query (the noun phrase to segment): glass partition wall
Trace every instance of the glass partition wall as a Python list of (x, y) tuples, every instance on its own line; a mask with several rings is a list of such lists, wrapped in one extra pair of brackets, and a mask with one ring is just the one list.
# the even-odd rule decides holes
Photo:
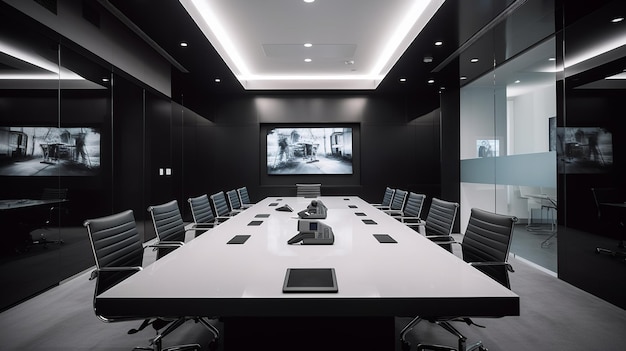
[[(154, 162), (165, 167), (170, 163), (170, 137), (157, 135), (151, 138), (146, 137), (146, 128), (169, 131), (159, 125), (170, 126), (171, 108), (169, 101), (119, 70), (44, 26), (0, 3), (0, 144), (0, 230), (3, 239), (0, 248), (0, 281), (3, 287), (0, 297), (0, 312), (92, 267), (95, 263), (83, 221), (132, 208), (144, 240), (152, 240), (154, 233), (145, 208), (162, 199), (152, 198), (150, 194), (167, 196), (170, 179), (155, 179), (144, 169)], [(157, 187), (164, 191), (153, 192), (151, 187)]]
[[(611, 208), (623, 208), (626, 175), (624, 169), (626, 129), (622, 128), (626, 62), (626, 3), (622, 1), (599, 1), (582, 6), (564, 1), (508, 1), (509, 6), (521, 5), (492, 23), (460, 54), (460, 109), (461, 209), (460, 216), (461, 232), (465, 231), (471, 207), (477, 207), (519, 217), (513, 237), (511, 253), (535, 264), (571, 284), (624, 308), (626, 283), (617, 277), (623, 275), (626, 233), (623, 211), (610, 211)], [(619, 204), (608, 208), (606, 202)]]
[(3, 243), (0, 255), (0, 280), (4, 288), (0, 294), (0, 311), (40, 292), (94, 265), (83, 221), (93, 215), (110, 212), (110, 204), (101, 195), (106, 187), (110, 166), (101, 160), (110, 145), (101, 135), (110, 135), (111, 71), (92, 61), (73, 49), (58, 35), (18, 14), (2, 10), (0, 24), (0, 128), (0, 212)]
[(515, 1), (509, 5), (510, 14), (490, 22), (491, 27), (460, 55), (460, 112), (461, 206), (460, 214), (461, 232), (465, 231), (471, 208), (476, 207), (503, 214), (513, 215), (519, 218), (513, 237), (511, 252), (553, 272), (557, 270), (557, 191), (556, 154), (551, 144), (556, 124), (556, 48), (553, 4), (538, 0), (526, 2), (513, 10)]

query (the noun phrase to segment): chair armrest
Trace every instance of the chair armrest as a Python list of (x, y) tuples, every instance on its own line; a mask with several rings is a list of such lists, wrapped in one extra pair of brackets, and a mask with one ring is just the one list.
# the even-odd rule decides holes
[(160, 242), (153, 244), (145, 246), (148, 247), (152, 247), (154, 252), (155, 251), (160, 248), (177, 248), (183, 246), (184, 244), (183, 242), (175, 241), (158, 241)]
[(390, 208), (390, 206), (386, 206), (379, 204), (372, 204), (372, 206), (374, 206), (376, 208), (383, 210), (389, 210)]
[(143, 269), (142, 267), (138, 266), (132, 266), (128, 267), (105, 267), (96, 269), (91, 272), (89, 279), (90, 280), (97, 278), (100, 272), (114, 272), (135, 271), (139, 271)]
[(439, 245), (455, 244), (459, 244), (460, 245), (461, 243), (457, 241), (452, 237), (447, 235), (426, 235), (425, 237), (429, 239), (433, 242)]
[(487, 261), (489, 262), (469, 262), (470, 265), (475, 267), (488, 266), (503, 266), (510, 272), (514, 272), (513, 268), (509, 263), (505, 262)]
[(403, 212), (401, 210), (383, 209), (381, 210), (389, 215), (394, 216), (402, 216)]
[(198, 229), (196, 230), (203, 229), (209, 229), (213, 228), (219, 224), (219, 223), (214, 222), (212, 223), (191, 223), (191, 227), (186, 230), (193, 230)]
[(203, 231), (207, 231), (214, 228), (216, 226), (197, 226), (199, 227), (192, 226), (194, 227), (187, 228), (186, 227), (185, 232), (189, 232), (191, 231), (196, 232)]
[(399, 220), (403, 223), (410, 224), (414, 224), (422, 226), (425, 225), (425, 222), (423, 221), (418, 217), (410, 217), (401, 216), (395, 218)]

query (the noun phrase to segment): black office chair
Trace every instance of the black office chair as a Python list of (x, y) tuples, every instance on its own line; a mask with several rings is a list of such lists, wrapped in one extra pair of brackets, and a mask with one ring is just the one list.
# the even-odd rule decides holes
[(163, 204), (150, 206), (147, 209), (150, 214), (158, 241), (157, 242), (160, 246), (157, 253), (157, 259), (164, 256), (173, 250), (184, 245), (186, 232), (191, 231), (195, 232), (196, 236), (208, 230), (209, 228), (190, 227), (186, 229), (179, 210), (177, 200), (173, 200)]
[[(507, 262), (515, 223), (518, 221), (517, 217), (497, 214), (479, 209), (473, 207), (465, 234), (461, 243), (455, 241), (451, 235), (441, 235), (436, 242), (441, 245), (461, 244), (463, 260), (467, 262), (510, 290), (509, 272), (513, 272), (512, 266)], [(438, 324), (458, 338), (458, 351), (481, 350), (487, 350), (480, 341), (468, 346), (466, 337), (461, 334), (450, 322), (460, 321), (472, 325), (476, 325), (470, 318), (461, 316), (428, 316), (428, 317), (415, 317), (400, 333), (404, 347), (408, 345), (405, 338), (408, 331), (423, 320), (427, 320)], [(433, 345), (419, 344), (417, 350), (456, 350), (453, 348), (441, 345)]]
[(380, 209), (389, 209), (393, 196), (396, 190), (389, 187), (386, 187), (383, 197), (382, 202), (378, 204), (373, 204), (371, 205)]
[[(137, 329), (131, 329), (128, 333), (133, 334), (151, 325), (157, 332), (156, 336), (150, 340), (150, 347), (136, 347), (135, 350), (151, 350), (155, 351), (176, 350), (201, 350), (201, 346), (197, 344), (191, 344), (174, 346), (162, 349), (162, 339), (185, 322), (188, 318), (180, 318), (172, 320), (168, 320), (156, 317), (146, 319), (138, 317), (104, 315), (99, 308), (98, 301), (99, 295), (142, 269), (144, 248), (136, 224), (132, 209), (108, 216), (87, 220), (83, 223), (87, 229), (97, 268), (92, 272), (90, 280), (96, 279), (93, 303), (94, 310), (97, 317), (105, 322), (143, 321)], [(158, 331), (164, 328), (163, 332)]]
[(200, 227), (207, 227), (211, 228), (221, 223), (230, 218), (231, 217), (215, 217), (208, 198), (209, 197), (205, 194), (195, 197), (188, 198), (188, 202), (190, 206), (191, 211), (195, 226)]
[(245, 210), (242, 205), (241, 201), (235, 189), (226, 192), (226, 196), (228, 204), (229, 207), (232, 213), (241, 212)]
[(247, 208), (252, 206), (253, 204), (250, 199), (247, 187), (244, 186), (237, 189), (237, 193), (240, 199), (243, 208)]
[(239, 211), (232, 211), (229, 207), (227, 202), (226, 197), (223, 191), (221, 191), (211, 195), (210, 198), (215, 217), (231, 217), (239, 213)]
[(422, 194), (418, 194), (413, 192), (409, 192), (408, 196), (400, 216), (393, 216), (398, 220), (410, 227), (415, 229), (420, 225), (421, 221), (421, 212), (426, 195)]
[(299, 197), (303, 197), (312, 198), (316, 197), (321, 196), (321, 184), (305, 184), (300, 183), (296, 184), (296, 196)]
[(407, 197), (408, 193), (406, 190), (396, 189), (393, 196), (391, 203), (388, 209), (380, 209), (390, 215), (394, 215), (398, 216), (402, 215), (402, 214)]
[[(68, 214), (68, 208), (62, 205), (67, 201), (67, 196), (68, 188), (44, 188), (40, 198), (42, 200), (54, 201), (47, 210), (47, 218), (46, 220), (35, 225), (31, 223), (30, 227), (33, 229), (40, 228), (46, 231), (50, 230), (51, 225), (55, 225), (55, 219), (60, 220), (62, 214)], [(46, 237), (45, 232), (40, 232), (38, 240), (32, 239), (30, 245), (41, 245), (46, 249), (48, 244), (63, 244), (64, 242), (61, 238), (57, 239), (50, 239)]]
[(624, 222), (625, 218), (619, 216), (619, 214), (602, 211), (610, 209), (610, 207), (605, 207), (600, 204), (607, 203), (623, 203), (626, 198), (621, 190), (616, 188), (591, 188), (597, 213), (598, 224), (602, 232), (608, 231), (618, 233), (619, 239), (617, 246), (619, 250), (596, 247), (596, 253), (607, 254), (622, 259), (626, 259), (625, 243), (626, 235), (626, 227)]
[[(458, 211), (459, 203), (442, 200), (437, 198), (433, 198), (426, 219), (419, 224), (424, 226), (424, 233), (426, 237), (434, 241), (440, 240), (442, 236), (447, 237), (451, 235)], [(452, 248), (450, 244), (442, 244), (440, 245), (452, 253)]]

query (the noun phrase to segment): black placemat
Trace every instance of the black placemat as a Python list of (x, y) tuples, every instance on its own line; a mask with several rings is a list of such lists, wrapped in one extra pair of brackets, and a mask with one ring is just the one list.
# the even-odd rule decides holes
[(374, 237), (381, 243), (397, 243), (397, 241), (387, 234), (373, 234)]
[(243, 244), (247, 241), (250, 236), (251, 235), (236, 235), (227, 242), (227, 244)]
[(285, 277), (283, 288), (283, 292), (298, 292), (302, 293), (319, 292), (338, 292), (338, 287), (334, 268), (288, 268)]

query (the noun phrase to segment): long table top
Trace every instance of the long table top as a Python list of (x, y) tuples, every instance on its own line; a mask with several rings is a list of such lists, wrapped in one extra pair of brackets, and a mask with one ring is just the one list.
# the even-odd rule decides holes
[[(312, 199), (291, 197), (269, 197), (189, 242), (97, 297), (98, 310), (106, 315), (213, 316), (427, 316), (494, 316), (519, 315), (519, 296), (400, 222), (357, 197), (319, 197), (328, 208), (328, 217), (320, 221), (332, 227), (335, 237), (334, 245), (290, 245), (286, 242), (297, 233), (297, 212), (305, 208)], [(287, 268), (335, 268), (338, 289), (337, 293), (282, 293)], [(372, 234), (388, 234), (398, 243), (380, 243)], [(226, 244), (236, 235), (251, 235), (244, 244)], [(294, 212), (280, 212), (275, 209), (285, 204), (290, 205)], [(363, 220), (372, 220), (377, 224), (366, 224)]]

